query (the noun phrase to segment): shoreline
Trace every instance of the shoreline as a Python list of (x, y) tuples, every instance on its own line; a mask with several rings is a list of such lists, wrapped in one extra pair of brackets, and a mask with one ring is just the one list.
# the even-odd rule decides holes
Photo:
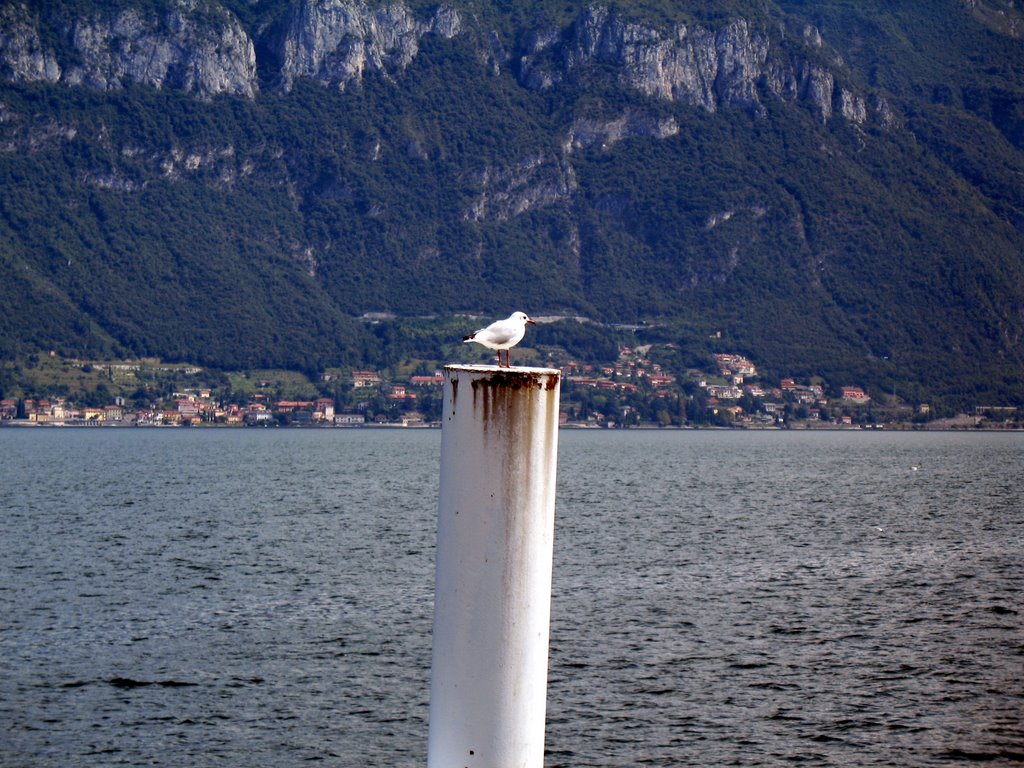
[[(888, 424), (858, 425), (817, 425), (799, 422), (789, 426), (743, 424), (734, 426), (685, 426), (635, 425), (624, 427), (607, 427), (585, 424), (561, 424), (557, 429), (569, 431), (738, 431), (761, 432), (765, 431), (863, 432), (1024, 432), (1024, 427), (961, 425), (930, 426), (899, 422)], [(440, 422), (409, 424), (391, 423), (379, 424), (255, 425), (210, 423), (188, 424), (139, 424), (119, 422), (41, 422), (22, 419), (0, 420), (0, 428), (27, 429), (205, 429), (338, 430), (408, 430), (441, 429)]]

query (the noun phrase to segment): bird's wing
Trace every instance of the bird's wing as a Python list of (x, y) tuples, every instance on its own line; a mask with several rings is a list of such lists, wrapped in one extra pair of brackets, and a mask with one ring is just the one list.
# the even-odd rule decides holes
[(516, 326), (508, 323), (504, 321), (500, 321), (493, 324), (486, 329), (484, 331), (491, 342), (497, 344), (505, 344), (514, 339), (518, 330)]

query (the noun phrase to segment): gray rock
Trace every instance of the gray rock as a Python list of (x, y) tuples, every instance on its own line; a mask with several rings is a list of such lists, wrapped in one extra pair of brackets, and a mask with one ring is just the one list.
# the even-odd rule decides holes
[(24, 4), (0, 6), (0, 76), (8, 80), (18, 82), (44, 82), (55, 83), (61, 78), (61, 68), (53, 53), (44, 49), (39, 34), (38, 20)]
[[(604, 6), (593, 5), (584, 10), (565, 36), (554, 30), (536, 31), (525, 37), (519, 64), (520, 84), (533, 89), (549, 89), (587, 67), (602, 63), (616, 69), (622, 85), (658, 99), (695, 105), (714, 113), (722, 105), (741, 108), (759, 116), (764, 114), (763, 97), (770, 95), (787, 100), (804, 100), (825, 122), (835, 114), (859, 125), (867, 120), (866, 98), (847, 86), (837, 90), (833, 72), (797, 53), (786, 56), (765, 31), (755, 29), (746, 19), (735, 18), (718, 30), (680, 24), (667, 31), (624, 20)], [(825, 47), (818, 29), (808, 26), (803, 33), (803, 46), (815, 51)]]
[(163, 15), (148, 10), (126, 9), (116, 14), (100, 13), (68, 19), (63, 30), (76, 55), (73, 63), (62, 66), (54, 52), (45, 50), (40, 42), (39, 20), (25, 5), (7, 6), (0, 10), (0, 66), (8, 79), (15, 81), (45, 80), (106, 90), (121, 88), (129, 84), (141, 84), (158, 88), (169, 87), (207, 98), (220, 93), (254, 96), (257, 90), (255, 49), (252, 42), (236, 18), (218, 5), (205, 5), (199, 14), (195, 0), (179, 0)]
[(418, 53), (420, 39), (427, 34), (436, 34), (449, 39), (460, 33), (461, 23), (458, 12), (444, 5), (427, 21), (417, 20), (406, 6), (397, 4), (375, 7), (350, 0), (302, 0), (290, 12), (281, 49), (282, 79), (286, 88), (291, 88), (296, 78), (307, 77), (335, 85), (343, 89), (350, 83), (360, 80), (368, 70), (390, 78), (402, 72)]
[(597, 145), (603, 150), (609, 149), (617, 143), (625, 139), (635, 137), (665, 139), (675, 135), (679, 132), (679, 126), (674, 117), (658, 118), (648, 114), (627, 110), (621, 117), (610, 120), (577, 119), (571, 126), (562, 149), (567, 155), (576, 149)]
[(465, 219), (473, 221), (495, 220), (505, 221), (533, 209), (542, 208), (570, 201), (578, 186), (574, 169), (564, 159), (538, 152), (511, 166), (505, 167), (490, 166), (482, 170), (475, 182), (480, 191), (464, 215)]

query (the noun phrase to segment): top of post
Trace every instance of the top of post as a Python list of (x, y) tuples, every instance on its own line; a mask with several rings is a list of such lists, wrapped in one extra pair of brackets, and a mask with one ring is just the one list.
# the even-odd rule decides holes
[(524, 366), (501, 367), (494, 365), (466, 364), (449, 364), (444, 366), (445, 372), (454, 372), (463, 371), (471, 373), (498, 373), (532, 375), (560, 375), (560, 369)]
[(560, 369), (519, 366), (505, 368), (494, 365), (473, 365), (452, 364), (444, 366), (444, 379), (453, 385), (457, 385), (460, 379), (469, 381), (475, 391), (478, 386), (490, 388), (520, 390), (554, 390), (559, 387), (561, 373)]

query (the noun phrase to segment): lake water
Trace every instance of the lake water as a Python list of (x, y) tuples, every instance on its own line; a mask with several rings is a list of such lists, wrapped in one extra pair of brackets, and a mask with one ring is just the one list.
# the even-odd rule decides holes
[[(560, 433), (546, 765), (551, 766), (943, 766), (968, 762), (1020, 766), (1024, 754), (1024, 435), (952, 433), (605, 431)], [(264, 430), (0, 429), (0, 765), (13, 768), (134, 765), (186, 767), (321, 764), (336, 766), (425, 766), (434, 542), (440, 433), (426, 430)]]

